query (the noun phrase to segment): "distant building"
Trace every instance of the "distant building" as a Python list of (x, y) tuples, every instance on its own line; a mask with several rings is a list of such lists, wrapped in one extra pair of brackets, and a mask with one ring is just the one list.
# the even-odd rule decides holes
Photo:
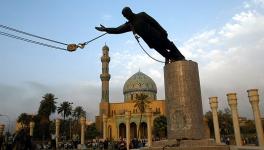
[[(140, 120), (140, 111), (134, 107), (135, 103), (132, 101), (136, 99), (136, 95), (143, 93), (143, 94), (148, 95), (148, 100), (150, 101), (149, 106), (152, 110), (153, 117), (152, 118), (152, 122), (151, 126), (153, 126), (153, 120), (157, 117), (161, 115), (165, 115), (165, 100), (157, 100), (156, 93), (157, 95), (157, 88), (155, 82), (147, 75), (140, 71), (131, 76), (125, 83), (123, 89), (124, 101), (119, 103), (111, 103), (109, 100), (109, 82), (110, 78), (109, 69), (109, 64), (110, 60), (109, 53), (109, 49), (107, 45), (102, 48), (103, 54), (101, 58), (102, 66), (102, 73), (100, 76), (102, 83), (102, 96), (99, 108), (100, 111), (98, 116), (96, 116), (96, 126), (99, 131), (103, 134), (103, 115), (105, 115), (107, 122), (106, 135), (108, 139), (113, 139), (126, 138), (126, 134), (125, 113), (126, 111), (130, 111), (131, 115), (130, 128), (130, 135), (132, 139), (138, 137), (143, 138), (147, 138), (147, 125), (146, 117), (143, 113), (141, 124), (139, 124)], [(138, 136), (137, 132), (140, 127), (140, 132)]]
[(248, 121), (246, 117), (239, 117), (239, 122), (240, 126), (247, 126), (247, 123)]

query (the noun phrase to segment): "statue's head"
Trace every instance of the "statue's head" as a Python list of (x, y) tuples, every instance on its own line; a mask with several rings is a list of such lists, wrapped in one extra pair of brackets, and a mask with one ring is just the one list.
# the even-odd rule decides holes
[(128, 7), (124, 7), (122, 11), (123, 16), (129, 20), (132, 20), (134, 16), (134, 14), (130, 8)]

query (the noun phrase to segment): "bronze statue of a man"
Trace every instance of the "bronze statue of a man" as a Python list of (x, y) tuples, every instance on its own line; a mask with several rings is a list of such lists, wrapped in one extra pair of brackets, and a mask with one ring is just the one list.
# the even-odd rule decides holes
[(139, 35), (148, 45), (151, 48), (153, 48), (162, 55), (166, 59), (166, 63), (170, 61), (186, 60), (185, 59), (185, 58), (180, 52), (174, 44), (174, 43), (169, 40), (168, 37), (167, 31), (163, 29), (159, 23), (145, 12), (141, 12), (137, 14), (133, 13), (132, 11), (129, 7), (125, 7), (122, 11), (123, 16), (129, 21), (124, 24), (120, 25), (119, 27), (113, 28), (107, 28), (101, 25), (101, 27), (94, 27), (99, 31), (104, 31), (111, 34), (119, 34), (131, 31), (135, 34)]

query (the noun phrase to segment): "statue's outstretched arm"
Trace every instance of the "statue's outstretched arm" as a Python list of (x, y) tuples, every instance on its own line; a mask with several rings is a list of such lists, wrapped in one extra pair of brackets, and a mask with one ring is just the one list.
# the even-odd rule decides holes
[(121, 25), (115, 28), (107, 28), (103, 26), (99, 27), (94, 27), (99, 31), (104, 31), (111, 34), (119, 34), (131, 31), (131, 29), (128, 22), (126, 23)]

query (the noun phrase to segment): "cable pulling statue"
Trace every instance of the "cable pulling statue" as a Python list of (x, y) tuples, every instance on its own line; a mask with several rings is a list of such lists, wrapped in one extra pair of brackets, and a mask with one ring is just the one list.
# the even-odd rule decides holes
[(129, 7), (125, 7), (122, 11), (123, 16), (129, 21), (115, 28), (106, 28), (106, 27), (102, 25), (99, 27), (95, 27), (98, 31), (102, 31), (106, 32), (110, 34), (120, 34), (131, 31), (139, 36), (145, 41), (150, 48), (153, 48), (158, 52), (164, 57), (165, 57), (165, 62), (166, 64), (170, 62), (182, 60), (185, 60), (185, 58), (174, 44), (173, 42), (168, 39), (168, 35), (166, 30), (162, 28), (160, 24), (153, 18), (146, 13), (145, 12), (141, 12), (136, 14), (132, 12), (132, 11)]

